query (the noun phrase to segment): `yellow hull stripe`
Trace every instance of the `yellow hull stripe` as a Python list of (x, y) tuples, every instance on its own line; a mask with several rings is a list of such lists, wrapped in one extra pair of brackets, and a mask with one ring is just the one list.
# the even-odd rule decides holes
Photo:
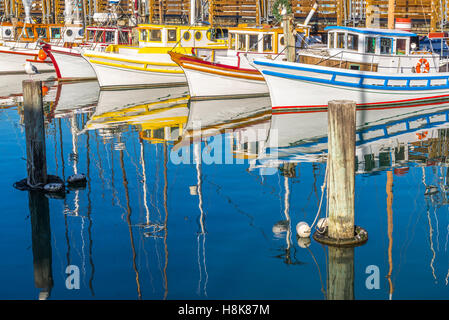
[(94, 64), (104, 65), (108, 66), (121, 68), (135, 70), (151, 72), (160, 73), (182, 74), (183, 74), (183, 70), (172, 70), (164, 69), (146, 68), (147, 64), (144, 64), (145, 67), (141, 67), (133, 66), (122, 64), (107, 62), (96, 60), (92, 60), (91, 58), (90, 62)]
[(89, 54), (85, 54), (86, 57), (93, 58), (109, 60), (116, 61), (133, 63), (142, 64), (149, 64), (159, 66), (176, 66), (178, 65), (174, 63), (162, 62), (148, 62), (140, 60), (124, 59), (126, 58), (113, 57), (98, 55)]

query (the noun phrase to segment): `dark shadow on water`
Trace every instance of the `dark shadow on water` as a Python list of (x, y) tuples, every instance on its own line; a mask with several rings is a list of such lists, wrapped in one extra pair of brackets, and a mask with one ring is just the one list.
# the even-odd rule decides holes
[(32, 247), (33, 257), (34, 277), (35, 287), (40, 289), (39, 298), (41, 300), (47, 299), (50, 295), (53, 286), (52, 263), (51, 230), (50, 226), (49, 205), (49, 200), (43, 193), (36, 191), (29, 191), (29, 205), (32, 234)]

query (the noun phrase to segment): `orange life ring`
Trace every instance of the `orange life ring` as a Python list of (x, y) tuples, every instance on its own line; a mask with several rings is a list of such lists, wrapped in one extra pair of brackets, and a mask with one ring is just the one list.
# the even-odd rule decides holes
[[(416, 65), (416, 73), (429, 73), (430, 68), (430, 64), (429, 63), (426, 59), (422, 58), (421, 58)], [(420, 69), (423, 68), (422, 70)]]

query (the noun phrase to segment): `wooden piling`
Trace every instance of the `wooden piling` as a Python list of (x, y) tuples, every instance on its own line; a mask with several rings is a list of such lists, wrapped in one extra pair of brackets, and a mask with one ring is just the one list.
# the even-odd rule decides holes
[(47, 182), (46, 151), (45, 137), (44, 116), (42, 98), (42, 81), (25, 80), (22, 84), (23, 86), (23, 105), (26, 139), (28, 183), (30, 187), (44, 186)]
[(335, 239), (347, 239), (354, 238), (354, 197), (355, 167), (355, 138), (356, 116), (356, 104), (354, 101), (342, 100), (336, 100), (328, 102), (328, 206), (329, 210), (328, 237)]
[(286, 47), (286, 53), (287, 61), (291, 62), (295, 62), (296, 60), (295, 36), (293, 32), (294, 30), (294, 24), (293, 26), (294, 19), (294, 15), (295, 14), (291, 13), (289, 14), (285, 14), (283, 17), (283, 25), (284, 39)]
[(342, 248), (330, 246), (329, 245), (328, 250), (327, 286), (327, 300), (354, 300), (354, 248)]

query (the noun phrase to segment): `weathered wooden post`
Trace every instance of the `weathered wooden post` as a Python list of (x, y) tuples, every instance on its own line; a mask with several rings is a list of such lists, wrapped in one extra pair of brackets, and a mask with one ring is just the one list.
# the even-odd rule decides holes
[(327, 196), (329, 216), (326, 233), (314, 233), (314, 239), (322, 243), (339, 246), (346, 245), (352, 246), (361, 244), (367, 241), (368, 235), (364, 228), (354, 226), (355, 175), (355, 150), (356, 116), (356, 104), (354, 101), (342, 100), (334, 100), (328, 102), (328, 141)]
[(283, 17), (283, 27), (284, 37), (286, 48), (286, 53), (287, 61), (291, 62), (295, 62), (296, 60), (296, 50), (295, 46), (296, 40), (295, 42), (294, 27), (293, 23), (294, 21), (294, 15), (295, 14), (292, 13), (288, 14), (284, 14)]
[(355, 167), (355, 137), (356, 115), (356, 103), (352, 101), (342, 100), (336, 100), (328, 102), (328, 206), (329, 210), (328, 237), (336, 239), (348, 239), (354, 237), (354, 197)]
[(24, 118), (26, 137), (27, 163), (27, 173), (28, 177), (27, 182), (30, 187), (44, 186), (47, 182), (46, 149), (45, 138), (44, 115), (42, 99), (42, 81), (26, 80), (22, 82), (23, 88), (23, 104)]

